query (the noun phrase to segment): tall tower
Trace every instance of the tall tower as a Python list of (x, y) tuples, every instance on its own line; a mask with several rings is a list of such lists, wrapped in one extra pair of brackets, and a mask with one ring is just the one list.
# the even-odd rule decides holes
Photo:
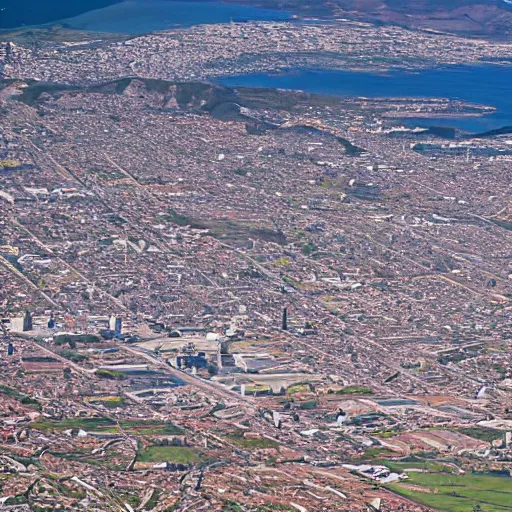
[(217, 351), (217, 361), (218, 371), (221, 372), (222, 372), (223, 367), (222, 360), (222, 344), (219, 340), (218, 342)]
[(122, 330), (122, 320), (120, 317), (116, 317), (115, 322), (115, 333), (116, 335), (120, 335)]
[(33, 327), (32, 322), (32, 317), (31, 313), (27, 310), (24, 317), (23, 322), (23, 331), (31, 331)]
[(282, 330), (287, 331), (288, 329), (288, 315), (287, 308), (283, 308), (282, 317)]

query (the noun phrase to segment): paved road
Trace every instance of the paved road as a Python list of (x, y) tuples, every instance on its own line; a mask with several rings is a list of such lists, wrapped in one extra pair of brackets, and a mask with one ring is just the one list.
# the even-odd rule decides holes
[(172, 367), (165, 362), (149, 354), (143, 350), (122, 344), (118, 344), (119, 348), (146, 359), (150, 363), (157, 366), (175, 378), (201, 389), (209, 394), (229, 400), (231, 403), (235, 402), (239, 405), (244, 404), (245, 407), (250, 406), (251, 413), (257, 411), (256, 402), (252, 397), (242, 396), (237, 393), (213, 384), (193, 375), (183, 372)]

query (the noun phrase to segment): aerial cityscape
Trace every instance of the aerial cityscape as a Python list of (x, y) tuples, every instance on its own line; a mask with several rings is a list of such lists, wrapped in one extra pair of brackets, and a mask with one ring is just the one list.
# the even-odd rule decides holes
[(238, 0), (234, 1), (114, 0), (0, 0), (0, 511), (181, 512), (511, 512), (512, 501), (512, 2), (497, 0), (364, 0)]

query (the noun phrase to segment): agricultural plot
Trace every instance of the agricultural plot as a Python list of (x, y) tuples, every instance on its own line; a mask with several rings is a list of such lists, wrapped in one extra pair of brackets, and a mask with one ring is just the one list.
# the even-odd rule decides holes
[(512, 511), (512, 478), (466, 474), (467, 475), (458, 475), (443, 473), (415, 473), (411, 472), (407, 481), (390, 485), (390, 489), (421, 504), (431, 507), (440, 511), (453, 512), (471, 512), (476, 509), (485, 512), (501, 512)]

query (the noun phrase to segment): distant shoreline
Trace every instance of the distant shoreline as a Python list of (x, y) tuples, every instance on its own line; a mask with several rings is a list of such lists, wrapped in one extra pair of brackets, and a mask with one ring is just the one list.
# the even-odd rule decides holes
[[(61, 24), (69, 19), (88, 14), (88, 13), (113, 6), (125, 2), (133, 3), (133, 0), (46, 0), (43, 2), (40, 0), (0, 0), (0, 32), (22, 30), (22, 29), (49, 27), (55, 24)], [(223, 3), (227, 5), (234, 5), (234, 2), (223, 2), (223, 0), (165, 0), (166, 2), (173, 3), (179, 2), (188, 3)], [(246, 4), (239, 4), (248, 7)]]
[[(247, 4), (217, 0), (108, 0), (107, 5), (93, 9), (68, 17), (58, 16), (59, 10), (54, 16), (52, 20), (46, 22), (7, 28), (0, 26), (0, 34), (6, 34), (28, 30), (46, 29), (51, 31), (56, 25), (71, 31), (111, 34), (141, 35), (159, 31), (190, 27), (196, 25), (227, 23), (231, 21), (274, 21), (287, 20), (291, 18), (291, 14), (285, 11), (252, 7)], [(95, 5), (99, 0), (93, 0), (89, 6)], [(55, 2), (64, 0), (49, 0)]]
[(12, 30), (23, 29), (31, 27), (37, 27), (50, 24), (94, 10), (99, 9), (122, 2), (124, 0), (46, 0), (43, 2), (40, 0), (0, 0), (0, 8), (4, 9), (0, 18), (0, 30)]

